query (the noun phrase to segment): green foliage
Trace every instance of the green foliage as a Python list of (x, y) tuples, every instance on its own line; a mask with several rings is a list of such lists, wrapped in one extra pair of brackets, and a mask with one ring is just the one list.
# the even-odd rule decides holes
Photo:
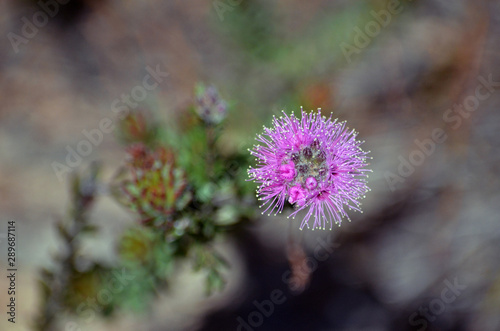
[[(221, 151), (218, 140), (223, 131), (223, 120), (226, 115), (226, 104), (213, 87), (206, 88), (200, 84), (197, 88), (197, 105), (190, 108), (179, 126), (167, 128), (138, 113), (129, 114), (120, 126), (119, 139), (127, 145), (126, 165), (118, 169), (110, 184), (110, 191), (115, 200), (137, 216), (137, 224), (127, 229), (116, 238), (116, 262), (110, 265), (105, 265), (90, 257), (83, 257), (77, 254), (80, 244), (85, 237), (94, 235), (100, 230), (88, 220), (89, 211), (97, 197), (98, 167), (94, 165), (88, 173), (75, 175), (71, 184), (72, 204), (66, 220), (58, 223), (57, 230), (68, 254), (56, 255), (57, 268), (42, 271), (41, 289), (44, 297), (43, 310), (37, 324), (38, 330), (50, 329), (56, 318), (58, 306), (67, 306), (71, 314), (79, 315), (81, 305), (89, 298), (97, 301), (106, 293), (112, 293), (104, 302), (98, 302), (94, 312), (106, 317), (118, 310), (146, 311), (159, 292), (167, 289), (178, 264), (182, 261), (190, 261), (194, 271), (205, 275), (206, 295), (225, 288), (224, 271), (230, 266), (213, 247), (214, 241), (251, 217), (253, 213), (252, 189), (245, 180), (248, 157), (244, 151), (229, 153)], [(117, 287), (117, 278), (127, 283)]]
[(203, 246), (197, 246), (193, 249), (194, 253), (194, 270), (205, 270), (207, 275), (206, 278), (206, 294), (209, 295), (215, 291), (219, 291), (223, 289), (225, 282), (224, 278), (222, 274), (224, 269), (228, 267), (228, 263), (222, 257), (212, 250), (208, 249), (208, 250)]

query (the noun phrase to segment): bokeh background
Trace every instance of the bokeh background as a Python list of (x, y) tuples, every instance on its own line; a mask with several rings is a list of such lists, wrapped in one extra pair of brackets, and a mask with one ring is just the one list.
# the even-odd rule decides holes
[[(249, 223), (242, 232), (218, 241), (218, 249), (230, 262), (225, 291), (206, 297), (201, 276), (182, 263), (170, 288), (155, 298), (149, 311), (141, 314), (118, 312), (110, 321), (99, 318), (78, 325), (83, 330), (322, 330), (500, 330), (500, 225), (500, 147), (500, 66), (500, 3), (496, 1), (437, 0), (385, 1), (272, 0), (160, 1), (73, 0), (57, 6), (57, 13), (34, 32), (22, 27), (43, 9), (38, 3), (27, 1), (0, 1), (0, 29), (3, 43), (0, 52), (0, 234), (6, 234), (7, 221), (16, 220), (18, 256), (18, 312), (16, 325), (7, 322), (6, 240), (0, 236), (2, 274), (0, 278), (0, 330), (28, 330), (40, 308), (39, 269), (53, 265), (52, 255), (60, 245), (53, 225), (68, 207), (68, 182), (58, 179), (50, 164), (65, 161), (67, 145), (74, 148), (84, 137), (81, 131), (96, 128), (103, 117), (112, 117), (112, 102), (141, 83), (149, 67), (159, 66), (170, 75), (137, 106), (151, 110), (163, 122), (176, 123), (193, 99), (193, 89), (197, 81), (215, 85), (231, 107), (219, 145), (228, 151), (248, 148), (263, 125), (268, 125), (275, 114), (319, 107), (357, 129), (371, 155), (370, 192), (363, 203), (364, 214), (351, 213), (352, 221), (330, 231), (298, 231), (299, 220), (264, 216)], [(105, 194), (98, 202), (90, 217), (100, 230), (97, 235), (85, 241), (81, 254), (114, 260), (114, 237), (137, 220)], [(111, 133), (80, 164), (85, 168), (92, 160), (102, 160), (104, 179), (108, 179), (124, 159), (124, 150)], [(276, 289), (287, 299), (256, 327), (242, 326), (257, 309), (254, 303), (269, 300)], [(304, 271), (304, 288), (295, 291), (286, 280), (291, 265)], [(415, 141), (429, 141), (437, 128), (447, 137), (424, 155)], [(290, 236), (302, 236), (305, 252), (290, 253)], [(328, 253), (325, 262), (314, 257), (319, 246)], [(25, 39), (12, 44), (13, 33)], [(401, 166), (412, 158), (417, 165)], [(476, 99), (478, 88), (484, 97)]]

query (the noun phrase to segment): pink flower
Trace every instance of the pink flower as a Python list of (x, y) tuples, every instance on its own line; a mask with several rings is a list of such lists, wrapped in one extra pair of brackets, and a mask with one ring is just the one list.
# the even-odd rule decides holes
[(296, 173), (295, 170), (295, 165), (294, 163), (290, 161), (289, 163), (280, 165), (278, 170), (281, 178), (287, 181), (289, 181), (295, 178)]
[(363, 143), (356, 139), (357, 134), (354, 130), (348, 131), (344, 123), (321, 116), (321, 112), (307, 114), (301, 108), (301, 120), (293, 115), (273, 119), (273, 128), (264, 128), (264, 134), (257, 137), (258, 144), (249, 152), (256, 157), (258, 165), (248, 171), (251, 179), (260, 184), (257, 191), (259, 198), (263, 203), (261, 207), (266, 206), (265, 212), (270, 210), (269, 215), (275, 210), (275, 215), (283, 210), (286, 200), (296, 208), (289, 216), (294, 217), (302, 210), (308, 210), (299, 228), (309, 227), (325, 229), (328, 222), (331, 230), (334, 221), (339, 226), (343, 217), (350, 219), (344, 209), (346, 207), (361, 212), (359, 200), (370, 190), (367, 186), (366, 179), (371, 170), (366, 169), (369, 156), (359, 146)]
[(296, 204), (303, 205), (305, 202), (305, 200), (307, 192), (300, 184), (294, 185), (296, 186), (291, 187), (288, 193), (289, 197), (289, 202), (293, 204), (294, 203), (298, 203)]

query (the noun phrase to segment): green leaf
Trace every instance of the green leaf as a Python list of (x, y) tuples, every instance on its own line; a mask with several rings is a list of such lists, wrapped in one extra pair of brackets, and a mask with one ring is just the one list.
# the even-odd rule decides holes
[(239, 221), (238, 212), (237, 208), (232, 205), (225, 205), (217, 211), (217, 213), (215, 217), (215, 222), (213, 222), (217, 225), (226, 226), (234, 224), (238, 222)]

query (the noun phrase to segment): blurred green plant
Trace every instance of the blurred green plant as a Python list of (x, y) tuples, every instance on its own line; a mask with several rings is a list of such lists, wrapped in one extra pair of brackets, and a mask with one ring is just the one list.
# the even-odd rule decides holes
[(138, 111), (128, 114), (119, 124), (118, 139), (126, 145), (138, 142), (141, 142), (149, 147), (154, 147), (159, 128), (157, 122), (156, 124), (150, 113), (145, 110)]
[(152, 223), (157, 227), (169, 227), (173, 225), (172, 218), (176, 211), (182, 210), (190, 200), (190, 196), (185, 191), (187, 183), (183, 170), (175, 166), (174, 154), (169, 150), (163, 147), (159, 147), (153, 152), (149, 150), (141, 143), (132, 145), (128, 148), (127, 159), (127, 173), (132, 178), (122, 180), (115, 191), (117, 199), (133, 211), (138, 213), (141, 217), (141, 223)]
[[(96, 189), (104, 183), (98, 183), (99, 166), (93, 164), (88, 172), (75, 175), (71, 181), (72, 205), (66, 221), (57, 224), (65, 248), (55, 258), (55, 268), (42, 271), (41, 284), (43, 295), (42, 311), (35, 324), (38, 330), (51, 330), (57, 327), (57, 316), (64, 306), (70, 315), (79, 316), (90, 297), (97, 302), (94, 311), (104, 317), (113, 315), (116, 310), (129, 309), (145, 312), (157, 294), (167, 288), (179, 262), (190, 261), (194, 271), (205, 274), (207, 295), (223, 289), (225, 284), (224, 271), (230, 266), (215, 249), (214, 244), (218, 238), (236, 229), (239, 225), (253, 217), (255, 208), (252, 185), (246, 181), (246, 168), (250, 160), (244, 150), (229, 152), (221, 149), (218, 142), (228, 110), (227, 104), (219, 95), (216, 89), (199, 84), (196, 88), (194, 105), (187, 110), (179, 125), (166, 126), (158, 123), (145, 111), (132, 113), (120, 122), (117, 138), (126, 146), (125, 164), (117, 170), (109, 185), (109, 191), (119, 204), (137, 215), (137, 224), (125, 230), (116, 240), (116, 262), (110, 266), (77, 254), (81, 242), (99, 230), (89, 222), (89, 212), (100, 191)], [(123, 274), (128, 283), (115, 291), (113, 285), (117, 274)], [(112, 293), (106, 300), (101, 299), (106, 292)]]

